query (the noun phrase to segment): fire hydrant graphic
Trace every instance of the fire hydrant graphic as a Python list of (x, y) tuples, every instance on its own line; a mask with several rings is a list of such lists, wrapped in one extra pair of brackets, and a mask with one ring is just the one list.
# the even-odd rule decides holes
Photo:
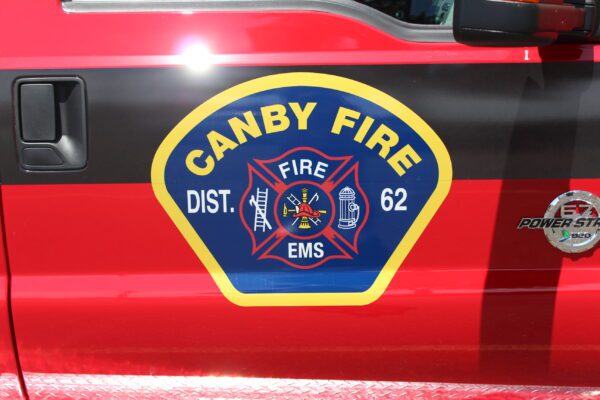
[(360, 206), (355, 203), (356, 197), (355, 191), (346, 185), (339, 193), (339, 211), (340, 215), (338, 221), (338, 228), (343, 229), (355, 229), (360, 216)]

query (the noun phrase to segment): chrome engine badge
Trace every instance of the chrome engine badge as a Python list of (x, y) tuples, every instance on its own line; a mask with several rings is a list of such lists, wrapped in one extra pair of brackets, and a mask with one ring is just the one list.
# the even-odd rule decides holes
[(545, 213), (543, 218), (535, 217), (525, 217), (519, 222), (518, 229), (542, 229), (550, 244), (563, 252), (572, 253), (581, 253), (591, 249), (597, 244), (600, 239), (600, 197), (586, 191), (576, 190), (561, 194), (551, 202)]

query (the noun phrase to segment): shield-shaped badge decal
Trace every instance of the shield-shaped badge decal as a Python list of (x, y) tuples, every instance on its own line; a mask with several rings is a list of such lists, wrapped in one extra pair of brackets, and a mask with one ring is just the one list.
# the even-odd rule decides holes
[(450, 188), (452, 173), (450, 158), (442, 141), (422, 119), (396, 99), (374, 88), (347, 78), (317, 73), (288, 73), (263, 77), (237, 85), (213, 97), (191, 112), (169, 133), (157, 151), (152, 168), (152, 184), (157, 198), (195, 252), (224, 295), (235, 304), (247, 306), (339, 305), (363, 305), (373, 302), (382, 295), (403, 261), (445, 198)]

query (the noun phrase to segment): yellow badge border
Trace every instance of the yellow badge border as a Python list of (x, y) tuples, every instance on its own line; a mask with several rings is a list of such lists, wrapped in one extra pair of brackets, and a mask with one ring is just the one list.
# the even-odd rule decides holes
[[(371, 304), (382, 295), (406, 257), (446, 197), (450, 189), (452, 177), (452, 167), (449, 154), (444, 144), (431, 127), (409, 108), (394, 98), (379, 90), (354, 80), (334, 75), (308, 72), (293, 72), (266, 76), (241, 83), (214, 96), (196, 108), (175, 126), (158, 148), (153, 161), (151, 173), (152, 188), (157, 198), (206, 268), (225, 297), (235, 304), (241, 306), (355, 306)], [(359, 293), (287, 293), (245, 294), (235, 288), (215, 258), (184, 215), (166, 189), (164, 175), (168, 158), (179, 142), (198, 124), (222, 108), (245, 97), (268, 90), (296, 86), (305, 86), (331, 89), (344, 92), (361, 97), (382, 107), (410, 126), (427, 144), (434, 154), (438, 163), (439, 177), (435, 190), (369, 289)]]

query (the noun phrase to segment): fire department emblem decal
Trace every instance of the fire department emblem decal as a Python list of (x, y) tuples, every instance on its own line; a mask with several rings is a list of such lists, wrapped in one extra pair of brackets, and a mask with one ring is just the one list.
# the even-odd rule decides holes
[(299, 147), (291, 150), (279, 157), (269, 160), (256, 160), (248, 165), (249, 187), (242, 197), (239, 209), (242, 221), (252, 239), (252, 254), (256, 254), (258, 259), (273, 258), (295, 268), (308, 269), (317, 267), (333, 259), (352, 259), (358, 251), (358, 236), (369, 216), (369, 202), (359, 183), (359, 166), (352, 156), (332, 157), (312, 148)]
[(152, 186), (158, 200), (198, 258), (198, 274), (206, 269), (227, 299), (241, 306), (295, 306), (364, 305), (375, 301), (383, 294), (407, 256), (449, 192), (452, 174), (450, 158), (442, 141), (420, 117), (393, 97), (360, 82), (337, 76), (314, 73), (287, 73), (263, 77), (237, 85), (207, 100), (182, 120), (167, 136), (158, 149), (152, 167)]

